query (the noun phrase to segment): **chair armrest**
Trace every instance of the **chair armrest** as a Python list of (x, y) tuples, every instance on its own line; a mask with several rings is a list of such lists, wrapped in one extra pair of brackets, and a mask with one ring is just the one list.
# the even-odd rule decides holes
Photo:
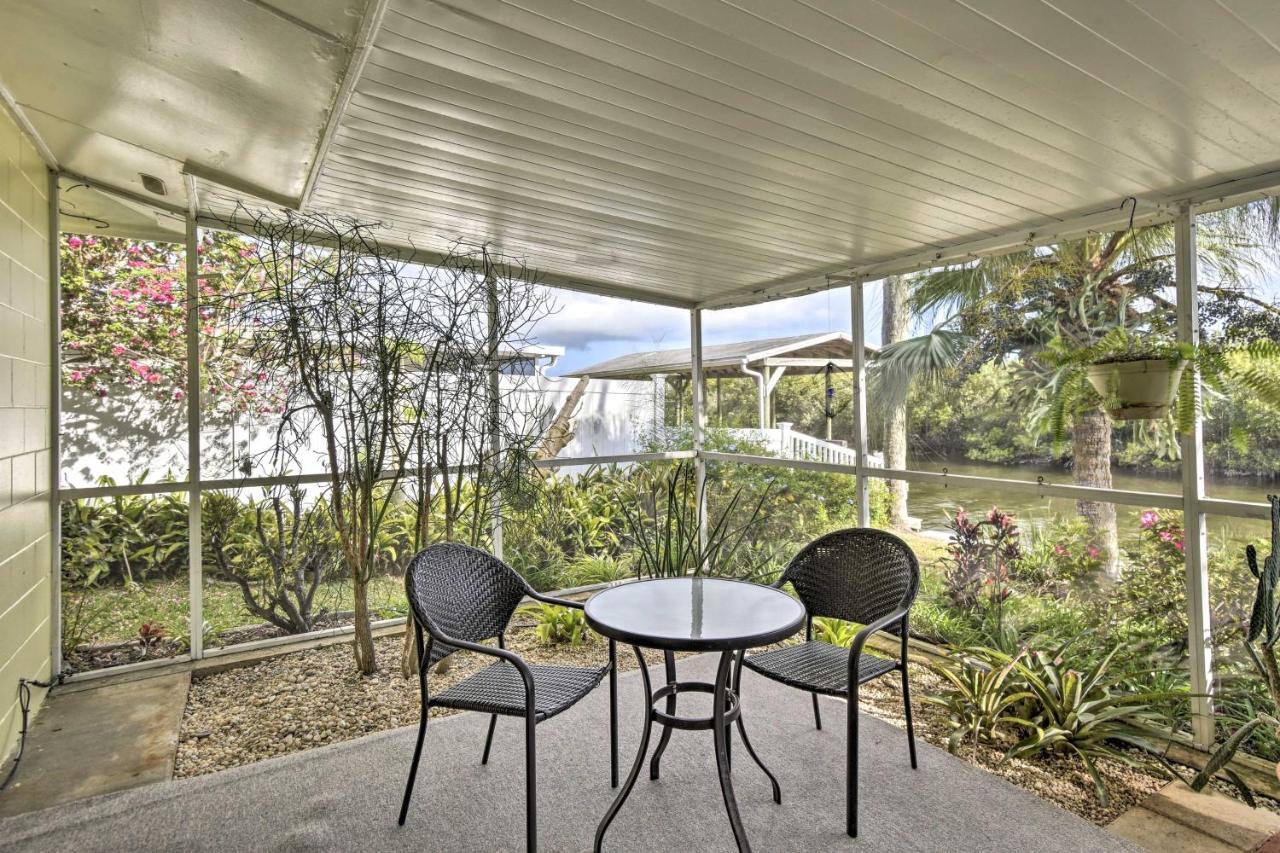
[(454, 638), (440, 631), (429, 631), (435, 641), (455, 648), (474, 652), (503, 659), (514, 665), (521, 676), (525, 687), (527, 709), (531, 714), (534, 706), (534, 688), (532, 674), (528, 666), (520, 656), (511, 651), (506, 649)]
[(856, 670), (858, 659), (867, 640), (872, 634), (885, 628), (893, 623), (904, 619), (909, 612), (909, 607), (898, 609), (865, 626), (855, 637), (850, 646), (850, 658), (849, 662), (851, 679)]
[(585, 603), (548, 595), (530, 589), (527, 595), (537, 601), (550, 604), (582, 610), (585, 610)]

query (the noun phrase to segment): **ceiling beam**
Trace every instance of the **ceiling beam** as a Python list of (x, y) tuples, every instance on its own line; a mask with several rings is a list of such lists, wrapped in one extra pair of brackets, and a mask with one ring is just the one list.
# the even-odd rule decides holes
[(0, 99), (13, 117), (19, 127), (32, 143), (49, 169), (55, 171), (59, 171), (59, 164), (53, 152), (31, 122), (12, 94), (4, 84), (0, 81)]
[(333, 139), (338, 130), (376, 40), (390, 0), (369, 0), (359, 27), (348, 64), (336, 94), (325, 126), (315, 151), (301, 195), (296, 204), (298, 209), (306, 209), (309, 205)]

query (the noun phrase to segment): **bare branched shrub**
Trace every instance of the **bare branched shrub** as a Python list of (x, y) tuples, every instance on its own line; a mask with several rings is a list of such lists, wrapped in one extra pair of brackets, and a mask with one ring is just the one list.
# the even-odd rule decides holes
[(375, 671), (367, 588), (379, 561), (378, 540), (391, 507), (408, 496), (416, 505), (415, 547), (443, 538), (483, 543), (491, 512), (501, 511), (498, 495), (518, 497), (528, 457), (547, 420), (533, 395), (521, 394), (514, 356), (524, 349), (535, 323), (550, 311), (549, 299), (529, 269), (507, 262), (484, 247), (469, 251), (459, 246), (425, 266), (376, 240), (374, 225), (319, 213), (241, 211), (233, 227), (252, 234), (260, 275), (257, 286), (239, 294), (234, 312), (226, 312), (242, 330), (247, 359), (257, 367), (264, 386), (281, 404), (269, 449), (254, 462), (258, 470), (281, 474), (301, 471), (318, 450), (328, 477), (326, 505), (338, 544), (338, 554), (353, 582), (356, 665), (364, 673)]

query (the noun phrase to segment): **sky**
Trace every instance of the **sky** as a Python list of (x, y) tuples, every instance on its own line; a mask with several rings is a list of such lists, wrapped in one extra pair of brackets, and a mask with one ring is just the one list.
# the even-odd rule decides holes
[[(548, 372), (556, 376), (618, 356), (651, 350), (689, 347), (689, 312), (679, 309), (556, 289), (554, 296), (558, 311), (538, 324), (535, 336), (541, 344), (565, 346), (565, 356)], [(708, 345), (809, 333), (836, 331), (850, 333), (849, 287), (837, 287), (827, 291), (748, 307), (703, 312), (703, 345)], [(877, 296), (867, 299), (868, 341), (878, 343), (880, 307)], [(874, 331), (871, 315), (874, 306)]]
[[(534, 334), (539, 343), (565, 347), (565, 354), (548, 373), (558, 376), (621, 355), (660, 349), (689, 347), (689, 314), (686, 310), (557, 289), (553, 290), (556, 312), (539, 323)], [(744, 341), (801, 334), (851, 331), (849, 287), (835, 287), (830, 290), (747, 307), (703, 312), (703, 345)], [(866, 288), (866, 339), (869, 344), (880, 344), (881, 308), (879, 287), (873, 284)], [(1280, 303), (1280, 269), (1266, 269), (1253, 281), (1253, 294)]]

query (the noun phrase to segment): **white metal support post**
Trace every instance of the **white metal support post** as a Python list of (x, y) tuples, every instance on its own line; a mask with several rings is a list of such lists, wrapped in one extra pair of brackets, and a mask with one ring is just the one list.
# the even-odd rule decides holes
[(203, 658), (203, 616), (202, 603), (203, 583), (201, 497), (200, 486), (201, 476), (200, 405), (201, 391), (199, 349), (199, 304), (200, 300), (199, 277), (199, 231), (196, 219), (189, 212), (186, 218), (186, 324), (185, 333), (187, 364), (188, 498), (189, 648), (191, 659)]
[(870, 527), (869, 486), (867, 475), (867, 414), (864, 307), (864, 280), (859, 277), (850, 285), (852, 356), (852, 388), (853, 442), (857, 463), (856, 486), (859, 526)]
[(61, 312), (59, 186), (57, 171), (49, 170), (47, 186), (48, 211), (49, 291), (48, 316), (50, 345), (49, 358), (50, 381), (49, 388), (49, 430), (51, 578), (51, 674), (57, 675), (62, 670), (61, 557), (61, 500), (59, 492), (61, 476), (61, 440), (60, 436), (61, 390)]
[[(698, 454), (702, 453), (706, 420), (703, 367), (702, 326), (702, 311), (695, 308), (690, 311), (691, 372), (692, 394), (692, 449)], [(700, 550), (705, 550), (707, 540), (706, 461), (699, 455), (695, 457), (695, 478), (697, 519)]]
[[(1192, 731), (1195, 744), (1202, 748), (1210, 748), (1214, 742), (1213, 702), (1210, 693), (1212, 682), (1212, 660), (1206, 519), (1202, 504), (1205, 494), (1203, 452), (1203, 427), (1200, 407), (1201, 386), (1197, 376), (1193, 387), (1197, 402), (1197, 416), (1191, 431), (1181, 436), (1184, 545), (1188, 618), (1191, 693), (1196, 697), (1192, 701)], [(1175, 221), (1175, 244), (1178, 326), (1179, 340), (1194, 345), (1199, 344), (1199, 313), (1197, 283), (1197, 260), (1194, 210), (1189, 203), (1182, 203)]]
[[(499, 332), (500, 312), (499, 297), (495, 273), (492, 269), (486, 269), (487, 308), (488, 312), (487, 345), (488, 354), (491, 361), (488, 378), (488, 423), (494, 472), (501, 472), (500, 457), (502, 450), (499, 395), (500, 391)], [(503, 559), (503, 534), (502, 497), (499, 491), (499, 480), (495, 479), (494, 490), (491, 496), (491, 534), (492, 552), (499, 560)]]

